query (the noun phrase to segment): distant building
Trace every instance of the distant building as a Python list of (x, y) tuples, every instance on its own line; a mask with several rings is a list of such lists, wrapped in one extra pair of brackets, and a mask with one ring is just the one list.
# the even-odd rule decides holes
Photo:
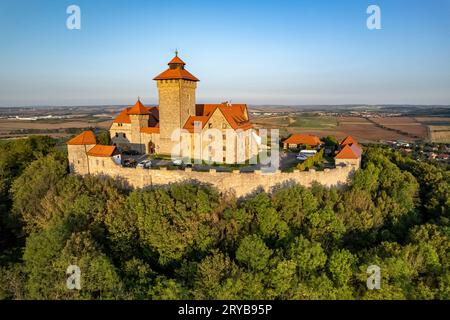
[(319, 137), (312, 135), (306, 135), (294, 134), (290, 136), (290, 137), (283, 141), (283, 145), (284, 149), (293, 148), (298, 148), (298, 147), (303, 145), (312, 147), (316, 147), (321, 145), (322, 143)]
[(362, 149), (354, 138), (348, 135), (340, 144), (339, 149), (340, 149), (337, 153), (335, 157), (335, 165), (356, 165), (359, 167), (361, 163)]

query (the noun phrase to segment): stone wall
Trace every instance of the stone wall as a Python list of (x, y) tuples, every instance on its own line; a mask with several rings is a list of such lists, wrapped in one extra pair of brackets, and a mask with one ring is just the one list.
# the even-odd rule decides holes
[(89, 165), (87, 152), (96, 145), (93, 144), (91, 145), (67, 145), (68, 151), (68, 155), (69, 169), (71, 173), (86, 174), (91, 171)]
[(339, 166), (334, 169), (326, 169), (323, 171), (295, 171), (291, 173), (278, 172), (270, 174), (265, 174), (260, 171), (246, 173), (242, 173), (237, 170), (230, 172), (217, 172), (213, 168), (208, 172), (198, 172), (188, 168), (184, 170), (168, 170), (164, 168), (157, 169), (125, 168), (118, 165), (113, 162), (112, 158), (101, 158), (89, 157), (91, 174), (97, 174), (106, 175), (126, 181), (131, 187), (138, 188), (142, 188), (152, 186), (161, 186), (173, 183), (187, 181), (195, 181), (211, 185), (215, 187), (222, 192), (232, 192), (238, 197), (242, 197), (256, 191), (263, 190), (270, 192), (275, 188), (296, 183), (308, 187), (315, 181), (325, 186), (341, 186), (347, 184), (349, 179), (358, 167), (353, 165)]

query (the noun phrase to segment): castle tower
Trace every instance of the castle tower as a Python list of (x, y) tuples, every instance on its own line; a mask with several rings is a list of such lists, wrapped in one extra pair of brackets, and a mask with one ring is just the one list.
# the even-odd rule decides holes
[(139, 98), (136, 104), (127, 112), (130, 118), (131, 126), (131, 135), (130, 140), (132, 149), (137, 151), (141, 153), (145, 153), (145, 145), (141, 139), (141, 127), (148, 127), (150, 113), (149, 109), (142, 104)]
[(157, 82), (159, 98), (159, 112), (160, 134), (160, 153), (170, 155), (172, 152), (173, 145), (178, 143), (172, 141), (171, 137), (174, 130), (182, 128), (190, 116), (196, 116), (196, 88), (198, 79), (185, 69), (185, 63), (176, 55), (168, 64), (170, 68), (154, 78)]
[(70, 172), (79, 174), (83, 175), (91, 173), (90, 172), (88, 157), (87, 152), (91, 149), (96, 145), (96, 137), (92, 131), (84, 131), (84, 132), (68, 141), (67, 143), (68, 151), (68, 156)]

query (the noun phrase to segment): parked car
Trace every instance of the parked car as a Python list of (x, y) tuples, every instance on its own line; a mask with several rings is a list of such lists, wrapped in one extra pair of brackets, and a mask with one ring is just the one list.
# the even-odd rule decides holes
[(132, 159), (125, 159), (123, 162), (123, 166), (126, 167), (135, 167), (137, 163), (136, 160)]
[(317, 152), (317, 150), (309, 150), (303, 149), (305, 150), (301, 150), (299, 154), (300, 155), (304, 155), (308, 157), (314, 156)]
[(297, 160), (303, 161), (310, 157), (314, 156), (317, 152), (316, 150), (301, 150), (299, 154), (296, 156)]
[(122, 152), (124, 155), (139, 155), (140, 153), (138, 151), (134, 150), (126, 150)]
[(144, 160), (140, 162), (137, 165), (137, 167), (147, 169), (151, 168), (152, 162), (151, 164), (151, 160)]
[(173, 160), (172, 163), (173, 165), (178, 166), (182, 166), (184, 164), (182, 160), (183, 159), (175, 159), (177, 160)]

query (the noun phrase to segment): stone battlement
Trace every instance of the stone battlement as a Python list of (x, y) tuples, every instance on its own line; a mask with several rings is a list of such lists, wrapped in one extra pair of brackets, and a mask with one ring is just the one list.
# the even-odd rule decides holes
[(90, 169), (90, 173), (96, 175), (106, 175), (127, 182), (131, 187), (138, 188), (143, 188), (153, 186), (162, 186), (172, 183), (193, 181), (208, 184), (225, 193), (233, 192), (238, 198), (259, 190), (270, 192), (275, 188), (295, 184), (299, 184), (307, 187), (311, 186), (314, 181), (328, 187), (346, 185), (359, 166), (357, 165), (344, 165), (322, 171), (311, 170), (307, 171), (294, 170), (293, 172), (282, 172), (279, 170), (273, 173), (265, 173), (260, 170), (256, 170), (252, 172), (240, 172), (238, 169), (231, 172), (220, 172), (215, 169), (211, 169), (208, 171), (196, 171), (191, 168), (187, 168), (183, 170), (169, 170), (163, 167), (159, 168), (146, 169), (140, 168), (129, 168), (123, 167), (115, 163), (111, 158), (105, 157), (98, 161), (98, 158), (89, 157)]

